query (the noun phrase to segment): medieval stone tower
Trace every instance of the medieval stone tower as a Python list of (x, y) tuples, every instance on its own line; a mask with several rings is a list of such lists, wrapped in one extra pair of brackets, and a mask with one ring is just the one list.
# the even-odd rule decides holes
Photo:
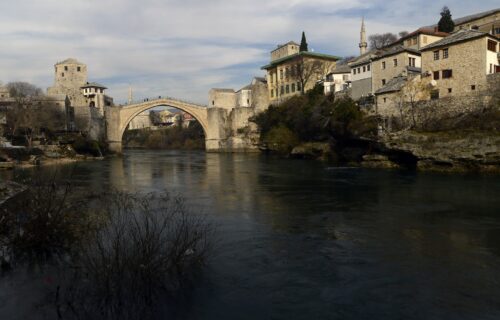
[(81, 92), (81, 87), (87, 83), (87, 66), (75, 59), (70, 58), (55, 64), (55, 78), (54, 85), (47, 90), (48, 95), (67, 95), (70, 101), (72, 106), (76, 107), (85, 105), (85, 100)]
[(362, 55), (365, 53), (366, 53), (368, 45), (366, 39), (366, 32), (365, 27), (364, 18), (363, 16), (362, 21), (360, 35), (360, 41), (359, 45), (360, 51), (360, 55)]

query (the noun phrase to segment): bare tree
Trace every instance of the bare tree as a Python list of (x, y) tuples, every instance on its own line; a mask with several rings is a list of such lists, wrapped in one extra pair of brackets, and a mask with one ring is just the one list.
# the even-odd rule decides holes
[(299, 56), (294, 60), (294, 64), (292, 66), (292, 78), (296, 79), (300, 84), (300, 90), (303, 95), (308, 87), (311, 83), (316, 81), (324, 77), (328, 72), (332, 71), (335, 66), (335, 62), (324, 60), (312, 58), (308, 58), (303, 56)]
[(421, 100), (426, 97), (429, 93), (429, 86), (423, 82), (420, 77), (414, 77), (410, 78), (409, 77), (407, 82), (402, 88), (398, 94), (398, 97), (400, 109), (400, 113), (402, 117), (402, 123), (404, 123), (403, 114), (403, 108), (407, 106), (409, 107), (409, 109), (413, 127), (416, 127), (417, 123), (415, 113), (416, 115), (417, 102)]
[(398, 40), (398, 38), (395, 34), (389, 33), (385, 33), (383, 34), (378, 34), (370, 35), (369, 38), (369, 43), (370, 49), (380, 49), (389, 45), (393, 43)]
[(10, 106), (7, 112), (7, 123), (9, 130), (13, 136), (17, 134), (23, 134), (28, 142), (28, 147), (32, 146), (33, 138), (41, 133), (43, 129), (54, 130), (65, 128), (66, 118), (65, 106), (58, 106), (56, 102), (47, 97), (43, 96), (41, 89), (31, 84), (23, 82), (14, 82), (7, 85), (14, 100), (14, 104)]

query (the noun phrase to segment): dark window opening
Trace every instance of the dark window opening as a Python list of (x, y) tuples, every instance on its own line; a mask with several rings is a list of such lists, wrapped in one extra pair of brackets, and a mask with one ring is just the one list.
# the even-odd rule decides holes
[(452, 88), (448, 88), (448, 93), (452, 93)]
[(68, 71), (68, 66), (64, 66), (64, 70), (67, 71)]
[(492, 40), (488, 40), (488, 50), (490, 51), (497, 52), (497, 42)]
[(442, 78), (445, 79), (452, 78), (452, 70), (450, 69), (446, 69), (448, 70), (443, 70), (442, 73)]
[(433, 100), (439, 99), (439, 90), (434, 90), (430, 92), (430, 98)]
[(440, 78), (440, 72), (438, 71), (434, 71), (433, 74), (433, 79), (435, 80), (439, 80)]
[(471, 90), (475, 90), (476, 88), (476, 86), (475, 85), (471, 85)]

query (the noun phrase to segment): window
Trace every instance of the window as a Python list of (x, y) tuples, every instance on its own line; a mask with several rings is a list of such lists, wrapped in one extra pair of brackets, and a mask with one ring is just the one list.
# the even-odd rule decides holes
[(213, 99), (212, 101), (212, 105), (215, 105), (215, 101)]
[(385, 85), (386, 83), (386, 79), (382, 79), (382, 85)]
[(68, 66), (64, 66), (64, 70), (67, 71), (68, 71)]
[(439, 71), (435, 71), (434, 73), (433, 71), (433, 79), (435, 80), (439, 80), (440, 78), (440, 73)]
[(398, 60), (397, 59), (393, 59), (394, 68), (395, 67), (399, 66), (398, 65)]
[(62, 74), (61, 72), (61, 76), (64, 77), (65, 76), (64, 71)]
[(280, 79), (283, 79), (283, 71), (281, 68), (280, 73)]
[(357, 69), (354, 68), (353, 70), (353, 74), (356, 75), (357, 73)]
[(448, 70), (443, 70), (442, 73), (442, 77), (443, 79), (447, 79), (452, 77), (452, 70), (450, 69), (446, 69)]
[(448, 88), (448, 93), (452, 93), (452, 88)]
[(79, 72), (81, 71), (81, 67), (78, 66), (77, 69), (78, 73)]
[(367, 65), (367, 71), (370, 71), (371, 66), (369, 65)]
[(433, 52), (434, 56), (434, 60), (439, 60), (439, 50)]
[(444, 49), (443, 50), (443, 59), (447, 59), (449, 55), (448, 48)]
[(492, 40), (488, 40), (488, 50), (490, 51), (497, 52), (497, 42)]
[(301, 91), (301, 84), (299, 81), (297, 84), (297, 91)]
[(289, 85), (286, 85), (286, 94), (290, 93), (290, 89)]
[(439, 90), (432, 90), (430, 93), (430, 98), (433, 100), (439, 99)]
[(471, 89), (473, 92), (476, 88), (476, 86), (475, 85), (471, 85)]
[(297, 91), (295, 89), (295, 83), (292, 83), (291, 86), (291, 91), (293, 92)]
[(500, 35), (500, 27), (497, 27), (499, 28), (495, 28), (493, 31), (494, 36), (496, 33), (496, 35)]
[(349, 79), (348, 75), (343, 75), (343, 81), (348, 81)]
[(282, 96), (284, 93), (285, 93), (283, 84), (281, 87), (281, 91), (280, 89), (281, 93)]
[(382, 69), (386, 69), (386, 63), (384, 60), (382, 63)]
[(363, 66), (363, 72), (366, 72), (366, 66)]
[(361, 73), (361, 68), (359, 68), (361, 67), (357, 68), (358, 73)]
[(290, 73), (290, 69), (288, 68), (286, 68), (285, 74), (285, 78), (287, 78), (288, 80)]
[(416, 65), (416, 58), (409, 57), (409, 66), (411, 67), (415, 67)]
[(386, 98), (383, 98), (384, 103), (386, 103)]

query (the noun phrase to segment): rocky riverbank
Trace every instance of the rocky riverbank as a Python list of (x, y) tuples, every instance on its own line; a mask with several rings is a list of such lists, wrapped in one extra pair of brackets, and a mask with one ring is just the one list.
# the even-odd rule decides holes
[(95, 160), (99, 160), (103, 159), (103, 156), (77, 153), (71, 145), (44, 145), (31, 148), (0, 148), (0, 170), (5, 170), (12, 169), (16, 167), (26, 167), (70, 163), (80, 161)]
[(453, 172), (477, 172), (500, 173), (500, 135), (494, 132), (424, 132), (404, 131), (382, 136), (379, 140), (363, 139), (353, 139), (348, 141), (303, 143), (297, 146), (289, 153), (290, 157), (333, 161), (343, 165), (358, 166), (370, 168), (384, 168), (388, 169), (403, 168), (422, 171)]

